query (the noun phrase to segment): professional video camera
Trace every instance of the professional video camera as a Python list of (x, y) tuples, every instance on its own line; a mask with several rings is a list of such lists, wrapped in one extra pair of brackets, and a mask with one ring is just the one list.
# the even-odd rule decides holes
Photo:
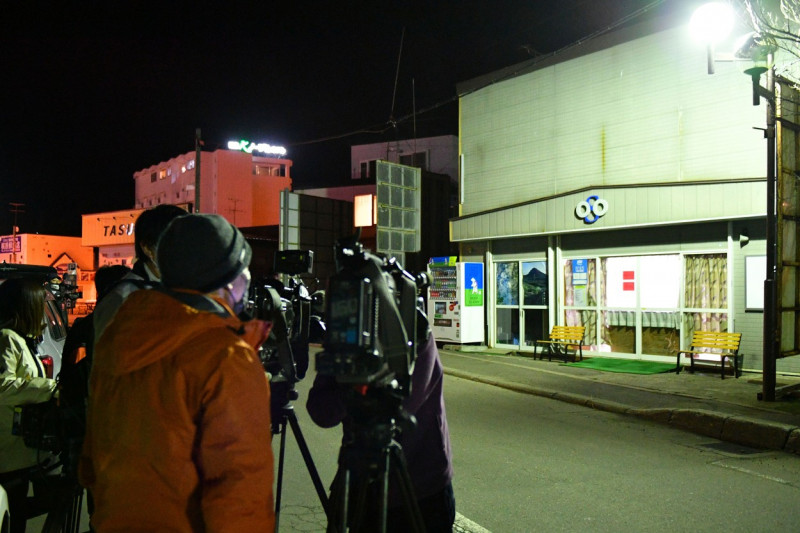
[(384, 259), (364, 251), (357, 235), (337, 241), (336, 256), (338, 273), (330, 279), (326, 312), (328, 332), (324, 345), (324, 351), (317, 354), (316, 367), (318, 373), (333, 376), (340, 384), (389, 385), (406, 397), (409, 393), (419, 336), (426, 335), (429, 329), (420, 292), (430, 283), (426, 274), (414, 276), (399, 265), (394, 258)]
[(321, 316), (324, 305), (324, 290), (311, 293), (299, 275), (311, 273), (313, 265), (313, 250), (286, 250), (276, 252), (274, 258), (274, 269), (276, 273), (286, 274), (290, 276), (288, 286), (274, 278), (265, 278), (251, 285), (249, 297), (249, 310), (256, 318), (271, 321), (273, 326), (269, 337), (261, 349), (260, 356), (265, 368), (272, 377), (272, 382), (286, 382), (293, 384), (304, 377), (308, 367), (308, 343), (313, 342), (321, 342), (325, 331), (325, 324)]

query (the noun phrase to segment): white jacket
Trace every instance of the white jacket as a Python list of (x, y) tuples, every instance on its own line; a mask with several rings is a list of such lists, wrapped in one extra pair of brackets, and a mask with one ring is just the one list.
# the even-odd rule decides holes
[(12, 435), (14, 406), (19, 405), (44, 402), (50, 398), (56, 386), (56, 381), (45, 377), (43, 365), (27, 346), (24, 338), (11, 329), (0, 329), (0, 473), (8, 472), (33, 466), (37, 463), (37, 450), (26, 447), (21, 436)]

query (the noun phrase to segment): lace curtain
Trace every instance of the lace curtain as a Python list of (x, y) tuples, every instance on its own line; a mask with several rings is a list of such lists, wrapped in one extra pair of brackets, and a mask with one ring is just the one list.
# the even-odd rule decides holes
[[(725, 309), (728, 305), (727, 282), (727, 260), (725, 254), (708, 254), (704, 255), (685, 255), (685, 307), (700, 309)], [(728, 327), (727, 313), (713, 312), (691, 312), (684, 315), (684, 339), (690, 339), (695, 330), (708, 331), (727, 331)]]

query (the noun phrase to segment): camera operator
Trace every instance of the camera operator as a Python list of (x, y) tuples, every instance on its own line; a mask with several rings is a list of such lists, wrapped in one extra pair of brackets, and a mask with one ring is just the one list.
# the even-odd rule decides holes
[(12, 434), (15, 405), (45, 402), (52, 397), (57, 381), (47, 378), (42, 364), (35, 355), (37, 338), (42, 334), (45, 318), (45, 289), (41, 283), (33, 280), (9, 279), (0, 285), (0, 483), (6, 490), (12, 515), (12, 533), (24, 532), (27, 518), (31, 514), (27, 500), (31, 471), (39, 462), (39, 451), (26, 446), (22, 436)]
[[(420, 344), (412, 378), (410, 395), (403, 400), (403, 408), (417, 419), (417, 427), (402, 432), (397, 440), (402, 447), (413, 487), (427, 533), (451, 532), (455, 517), (455, 500), (451, 481), (453, 475), (449, 434), (446, 417), (443, 393), (443, 370), (434, 338), (430, 333), (424, 342)], [(337, 383), (334, 377), (317, 374), (307, 399), (307, 409), (313, 421), (318, 425), (325, 428), (334, 427), (341, 422), (346, 436), (352, 422), (347, 414), (343, 386)], [(396, 490), (390, 490), (388, 531), (405, 532), (413, 529), (405, 513)], [(368, 517), (374, 522), (378, 517)]]
[(95, 509), (91, 522), (97, 531), (272, 531), (274, 524), (269, 384), (256, 352), (269, 333), (270, 323), (257, 320), (243, 321), (237, 316), (248, 294), (251, 249), (239, 230), (219, 215), (192, 214), (174, 219), (160, 239), (157, 253), (163, 288), (136, 291), (128, 297), (96, 345), (90, 387), (87, 429), (79, 471), (80, 480), (94, 495)]
[(154, 285), (160, 281), (160, 274), (156, 254), (157, 245), (159, 238), (171, 221), (177, 217), (187, 215), (186, 211), (176, 206), (168, 204), (161, 204), (142, 212), (136, 220), (134, 228), (134, 237), (135, 257), (132, 271), (123, 277), (123, 281), (115, 284), (105, 298), (97, 304), (93, 314), (94, 330), (94, 340), (98, 340), (118, 309), (129, 295), (137, 289)]
[[(67, 334), (62, 352), (62, 364), (59, 376), (59, 405), (63, 419), (66, 446), (61, 458), (64, 466), (63, 473), (71, 479), (77, 479), (77, 465), (86, 425), (86, 408), (89, 378), (93, 356), (94, 340), (93, 313), (75, 319)], [(131, 271), (126, 265), (103, 265), (96, 272), (94, 281), (98, 302), (102, 301), (115, 284)], [(94, 511), (90, 493), (87, 504), (90, 515)]]

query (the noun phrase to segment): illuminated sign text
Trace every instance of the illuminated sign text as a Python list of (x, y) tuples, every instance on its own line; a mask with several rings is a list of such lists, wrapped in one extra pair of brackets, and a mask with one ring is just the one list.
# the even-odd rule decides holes
[(279, 146), (274, 146), (267, 143), (256, 143), (243, 140), (238, 141), (229, 141), (227, 145), (228, 149), (243, 151), (247, 153), (258, 152), (275, 155), (286, 155), (287, 151), (285, 147)]

